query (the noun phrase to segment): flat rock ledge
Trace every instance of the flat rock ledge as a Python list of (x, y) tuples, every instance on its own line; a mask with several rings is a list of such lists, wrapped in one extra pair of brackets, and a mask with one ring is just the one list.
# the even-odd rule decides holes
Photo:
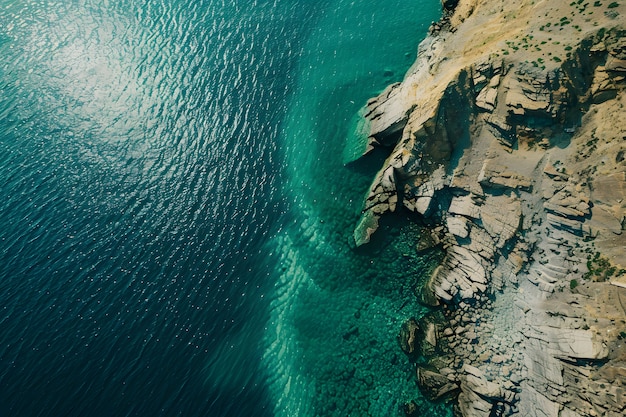
[(366, 244), (377, 230), (380, 217), (401, 210), (413, 212), (434, 230), (415, 246), (418, 251), (436, 244), (446, 252), (443, 260), (422, 288), (439, 305), (432, 314), (406, 323), (398, 337), (401, 347), (416, 366), (416, 381), (426, 396), (433, 400), (452, 400), (457, 416), (581, 417), (626, 415), (626, 233), (626, 109), (626, 30), (623, 25), (626, 6), (523, 1), (515, 5), (497, 0), (447, 2), (444, 19), (431, 27), (431, 35), (420, 45), (418, 59), (402, 83), (395, 84), (367, 103), (362, 112), (369, 127), (368, 147), (387, 147), (391, 153), (370, 186), (354, 236), (356, 246)]

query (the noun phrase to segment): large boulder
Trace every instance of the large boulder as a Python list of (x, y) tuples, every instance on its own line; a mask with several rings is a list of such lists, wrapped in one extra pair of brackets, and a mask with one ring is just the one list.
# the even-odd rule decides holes
[(441, 374), (437, 369), (422, 365), (417, 367), (417, 381), (419, 389), (425, 397), (431, 401), (435, 401), (451, 397), (457, 394), (460, 389), (458, 384), (452, 381), (446, 376)]
[(418, 322), (419, 330), (418, 334), (420, 346), (420, 354), (424, 357), (430, 357), (439, 352), (441, 347), (440, 344), (442, 341), (440, 336), (443, 330), (445, 319), (440, 310), (435, 310), (421, 317)]
[(404, 353), (412, 360), (416, 360), (420, 357), (428, 358), (433, 356), (441, 350), (439, 345), (441, 341), (440, 335), (445, 319), (440, 311), (434, 311), (423, 316), (418, 320), (411, 318), (405, 321), (401, 327), (400, 331), (397, 338), (399, 344)]
[(419, 343), (418, 334), (420, 329), (418, 324), (415, 318), (410, 318), (404, 322), (401, 328), (397, 338), (399, 343), (402, 350), (410, 359), (414, 359), (418, 357), (419, 353)]

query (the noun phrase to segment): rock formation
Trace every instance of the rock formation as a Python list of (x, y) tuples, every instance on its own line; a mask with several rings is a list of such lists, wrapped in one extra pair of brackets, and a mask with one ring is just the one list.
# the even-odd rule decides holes
[[(391, 153), (371, 184), (354, 237), (357, 245), (365, 244), (376, 231), (380, 217), (398, 210), (411, 210), (435, 227), (428, 241), (442, 244), (446, 256), (423, 289), (433, 293), (444, 317), (430, 336), (435, 345), (421, 351), (417, 374), (419, 387), (432, 399), (455, 396), (455, 413), (464, 416), (582, 417), (626, 415), (626, 233), (626, 109), (626, 3), (604, 1), (551, 2), (526, 0), (514, 3), (497, 0), (444, 1), (444, 19), (431, 26), (431, 34), (420, 44), (417, 62), (403, 80), (368, 102), (363, 112), (369, 130), (363, 159), (372, 147), (388, 147)], [(403, 347), (413, 356), (417, 345), (429, 345), (414, 338), (425, 330), (415, 321), (404, 329)]]

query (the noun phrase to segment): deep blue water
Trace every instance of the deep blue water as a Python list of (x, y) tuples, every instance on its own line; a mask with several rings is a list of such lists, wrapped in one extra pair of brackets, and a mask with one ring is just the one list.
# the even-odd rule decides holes
[[(362, 197), (380, 159), (347, 168), (341, 161), (342, 148), (359, 107), (388, 83), (399, 80), (414, 60), (417, 44), (439, 12), (437, 0), (349, 1), (345, 0), (201, 1), (0, 1), (0, 359), (0, 416), (150, 416), (395, 415), (399, 402), (420, 396), (408, 380), (411, 372), (394, 341), (401, 320), (418, 312), (419, 305), (404, 306), (414, 276), (428, 269), (431, 260), (414, 257), (411, 222), (400, 222), (368, 250), (354, 250), (350, 241)], [(343, 337), (357, 325), (359, 332)]]

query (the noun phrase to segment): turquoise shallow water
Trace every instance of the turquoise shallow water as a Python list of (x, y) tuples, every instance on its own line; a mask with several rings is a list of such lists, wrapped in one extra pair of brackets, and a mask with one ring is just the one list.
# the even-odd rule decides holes
[(356, 164), (345, 166), (343, 152), (347, 138), (355, 133), (354, 117), (364, 103), (391, 82), (399, 80), (415, 59), (416, 42), (437, 15), (438, 2), (422, 4), (414, 1), (395, 1), (368, 7), (351, 1), (336, 1), (322, 16), (305, 44), (298, 70), (299, 77), (281, 133), (286, 140), (287, 168), (286, 186), (292, 193), (291, 215), (293, 219), (276, 239), (281, 274), (268, 331), (270, 346), (264, 361), (276, 378), (270, 388), (277, 398), (277, 415), (357, 415), (388, 416), (399, 415), (402, 402), (417, 399), (423, 415), (446, 415), (446, 406), (434, 406), (423, 401), (412, 379), (414, 370), (398, 348), (396, 335), (403, 321), (425, 311), (413, 298), (415, 278), (427, 274), (437, 261), (436, 256), (417, 258), (414, 249), (419, 227), (404, 214), (390, 220), (368, 248), (354, 249), (352, 235), (364, 195), (373, 176), (382, 163), (384, 152)]
[(415, 258), (412, 237), (416, 231), (400, 217), (387, 225), (389, 238), (381, 238), (368, 249), (356, 251), (349, 242), (361, 199), (382, 156), (345, 168), (340, 157), (352, 118), (366, 99), (402, 76), (414, 59), (416, 44), (439, 11), (438, 1), (359, 2), (324, 0), (313, 4), (299, 0), (230, 2), (218, 1), (0, 1), (0, 223), (0, 416), (134, 416), (395, 415), (400, 401), (419, 396), (410, 380), (411, 370), (394, 341), (401, 320), (420, 311), (416, 304), (403, 305), (414, 275), (427, 270), (432, 260)]

